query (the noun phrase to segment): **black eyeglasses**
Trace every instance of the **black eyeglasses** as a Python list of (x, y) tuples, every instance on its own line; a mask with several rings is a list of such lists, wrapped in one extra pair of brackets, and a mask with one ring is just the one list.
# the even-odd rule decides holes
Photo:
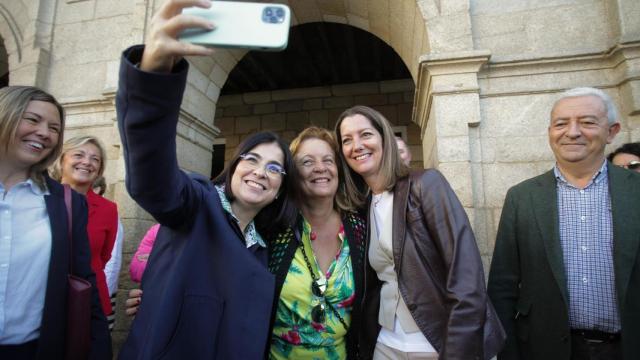
[(311, 284), (311, 289), (314, 296), (320, 298), (320, 303), (316, 305), (312, 308), (311, 313), (312, 321), (316, 323), (322, 323), (326, 320), (325, 303), (324, 292), (326, 289), (326, 283), (320, 284), (321, 279), (314, 279)]
[(325, 307), (323, 301), (312, 308), (311, 314), (312, 320), (315, 323), (324, 323), (326, 318), (326, 316)]

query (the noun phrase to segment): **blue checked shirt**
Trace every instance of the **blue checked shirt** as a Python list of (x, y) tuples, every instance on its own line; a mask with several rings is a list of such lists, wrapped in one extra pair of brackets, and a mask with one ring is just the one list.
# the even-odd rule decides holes
[(558, 205), (560, 238), (569, 297), (569, 322), (572, 329), (597, 330), (612, 333), (619, 332), (621, 328), (617, 303), (613, 257), (613, 239), (611, 206), (608, 183), (607, 163), (606, 161), (584, 189), (577, 188), (567, 182), (556, 165), (554, 172), (557, 182)]

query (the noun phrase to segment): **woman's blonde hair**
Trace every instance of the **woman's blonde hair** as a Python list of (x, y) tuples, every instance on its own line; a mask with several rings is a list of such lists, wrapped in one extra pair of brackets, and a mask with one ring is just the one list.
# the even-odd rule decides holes
[(106, 164), (106, 153), (104, 147), (99, 139), (93, 136), (79, 136), (71, 138), (64, 142), (60, 155), (51, 168), (51, 177), (57, 181), (61, 181), (63, 175), (62, 164), (64, 157), (67, 153), (76, 149), (86, 144), (93, 144), (98, 149), (100, 157), (100, 167), (98, 171), (98, 178), (103, 175)]
[[(295, 159), (301, 145), (305, 140), (316, 139), (326, 142), (333, 151), (338, 171), (338, 188), (334, 200), (334, 207), (338, 212), (349, 211), (356, 211), (355, 207), (353, 206), (354, 200), (350, 198), (350, 194), (346, 191), (345, 186), (343, 170), (340, 154), (340, 148), (333, 134), (327, 129), (312, 126), (305, 129), (295, 138), (291, 142), (289, 147), (292, 154)], [(302, 197), (300, 186), (298, 181), (293, 183), (295, 190), (295, 196), (299, 202)], [(295, 179), (301, 179), (297, 171), (297, 166), (294, 166), (296, 173)]]
[(29, 171), (29, 178), (41, 187), (44, 187), (44, 181), (43, 172), (53, 163), (60, 153), (64, 136), (65, 120), (63, 107), (52, 95), (38, 88), (30, 86), (8, 86), (0, 89), (0, 145), (0, 155), (6, 154), (13, 141), (22, 118), (25, 111), (31, 101), (40, 101), (50, 103), (54, 105), (58, 111), (61, 124), (58, 136), (58, 141), (54, 146), (50, 154), (42, 160), (31, 167)]
[[(410, 170), (400, 159), (397, 145), (392, 128), (387, 119), (379, 112), (367, 106), (357, 105), (346, 110), (340, 115), (336, 123), (335, 128), (336, 137), (340, 143), (342, 142), (341, 125), (344, 119), (358, 114), (363, 116), (369, 120), (374, 129), (378, 131), (382, 138), (382, 156), (379, 173), (382, 178), (382, 185), (385, 190), (392, 190), (396, 183), (396, 180), (409, 174)], [(347, 193), (352, 194), (352, 198), (355, 199), (353, 205), (356, 207), (361, 207), (365, 205), (370, 190), (363, 178), (349, 167), (342, 151), (339, 152), (345, 176), (345, 185)]]

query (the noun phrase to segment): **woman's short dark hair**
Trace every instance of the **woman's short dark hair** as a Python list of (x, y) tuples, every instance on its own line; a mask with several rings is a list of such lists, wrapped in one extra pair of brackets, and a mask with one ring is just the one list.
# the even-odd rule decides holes
[(634, 142), (632, 143), (628, 143), (624, 144), (608, 155), (608, 160), (612, 162), (614, 158), (619, 154), (629, 154), (634, 155), (638, 157), (640, 157), (640, 142)]
[(240, 155), (246, 154), (257, 146), (263, 144), (276, 144), (282, 150), (284, 157), (283, 167), (287, 175), (283, 176), (278, 195), (274, 201), (263, 208), (256, 216), (254, 220), (259, 233), (264, 237), (294, 224), (297, 212), (291, 194), (292, 185), (291, 184), (292, 180), (289, 174), (293, 174), (294, 164), (293, 159), (288, 147), (279, 136), (272, 132), (259, 132), (248, 137), (241, 142), (227, 165), (219, 175), (213, 180), (214, 184), (221, 184), (225, 186), (225, 194), (230, 202), (235, 199), (231, 186), (231, 181), (234, 173), (240, 160)]

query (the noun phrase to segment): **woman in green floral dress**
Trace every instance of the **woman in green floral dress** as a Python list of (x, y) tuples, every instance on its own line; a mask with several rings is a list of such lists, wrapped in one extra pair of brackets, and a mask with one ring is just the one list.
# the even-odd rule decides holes
[(269, 359), (357, 359), (357, 338), (362, 292), (366, 228), (363, 219), (354, 212), (353, 203), (342, 187), (338, 153), (338, 145), (332, 133), (325, 129), (310, 127), (303, 131), (290, 145), (297, 171), (294, 178), (300, 216), (297, 226), (278, 235), (269, 244), (270, 251), (269, 268), (276, 276), (276, 296), (271, 345), (269, 352)]

